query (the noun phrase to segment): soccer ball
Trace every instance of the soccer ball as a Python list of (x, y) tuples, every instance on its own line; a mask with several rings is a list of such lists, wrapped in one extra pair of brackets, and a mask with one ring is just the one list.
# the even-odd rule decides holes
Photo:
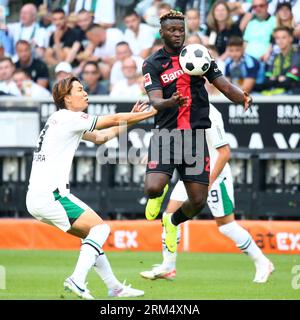
[(207, 48), (202, 45), (198, 44), (190, 44), (183, 48), (179, 56), (179, 60), (182, 70), (186, 73), (193, 76), (202, 76), (207, 72), (210, 67), (211, 61), (212, 59), (209, 52)]

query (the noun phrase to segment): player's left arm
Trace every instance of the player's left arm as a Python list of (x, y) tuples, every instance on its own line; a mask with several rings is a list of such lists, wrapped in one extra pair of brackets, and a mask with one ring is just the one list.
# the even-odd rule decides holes
[[(94, 143), (99, 145), (103, 144), (112, 139), (120, 135), (127, 130), (127, 128), (131, 126), (132, 125), (124, 125), (120, 126), (117, 126), (106, 129), (98, 130), (96, 129), (91, 132), (86, 131), (83, 136), (82, 139), (88, 141), (90, 141)], [(148, 104), (144, 102), (137, 101), (135, 105), (133, 107), (131, 111), (131, 113), (141, 112), (145, 111), (148, 107)]]
[(220, 91), (229, 99), (233, 102), (235, 103), (242, 104), (244, 105), (244, 109), (245, 111), (251, 106), (252, 102), (252, 97), (245, 91), (243, 91), (239, 88), (231, 83), (222, 75), (213, 80), (212, 82), (215, 87)]
[(221, 173), (224, 168), (226, 164), (230, 159), (231, 154), (230, 153), (230, 148), (228, 144), (221, 146), (220, 147), (216, 149), (218, 153), (218, 156), (213, 169), (211, 173), (210, 174), (209, 185), (209, 189)]

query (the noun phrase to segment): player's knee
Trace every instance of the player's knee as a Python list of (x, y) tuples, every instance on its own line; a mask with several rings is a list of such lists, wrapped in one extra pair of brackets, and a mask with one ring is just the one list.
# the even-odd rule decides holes
[(192, 205), (195, 212), (195, 214), (197, 214), (201, 212), (204, 207), (206, 203), (206, 197), (205, 197), (201, 195), (200, 195), (196, 197), (195, 198), (190, 200)]
[(145, 186), (145, 194), (150, 198), (155, 198), (160, 196), (163, 192), (163, 188), (161, 188), (161, 186), (153, 184)]

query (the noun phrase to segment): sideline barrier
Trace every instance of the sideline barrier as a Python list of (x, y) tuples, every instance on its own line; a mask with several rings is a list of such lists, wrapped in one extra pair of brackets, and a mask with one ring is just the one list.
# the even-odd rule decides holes
[[(80, 240), (53, 227), (32, 219), (0, 219), (0, 249), (6, 249), (73, 250), (79, 249), (80, 245)], [(150, 222), (143, 220), (122, 220), (120, 221), (107, 221), (111, 228), (111, 233), (104, 247), (104, 250), (111, 251), (120, 251), (124, 250), (135, 251), (161, 251), (161, 222), (158, 220)], [(240, 224), (249, 231), (259, 246), (265, 253), (290, 254), (300, 254), (300, 222), (296, 221), (271, 221), (241, 220)], [(213, 220), (196, 220), (189, 221), (182, 226), (182, 236), (178, 251), (195, 252), (209, 252), (213, 253), (218, 252), (226, 253), (239, 252), (233, 243), (219, 232), (215, 223)]]

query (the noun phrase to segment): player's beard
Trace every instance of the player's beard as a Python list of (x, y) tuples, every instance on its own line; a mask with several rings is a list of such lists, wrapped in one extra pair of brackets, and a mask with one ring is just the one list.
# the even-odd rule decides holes
[(165, 44), (171, 49), (173, 49), (171, 50), (178, 53), (180, 52), (182, 48), (184, 43), (184, 39), (181, 41), (177, 43), (175, 43), (172, 41), (168, 39), (165, 39)]

